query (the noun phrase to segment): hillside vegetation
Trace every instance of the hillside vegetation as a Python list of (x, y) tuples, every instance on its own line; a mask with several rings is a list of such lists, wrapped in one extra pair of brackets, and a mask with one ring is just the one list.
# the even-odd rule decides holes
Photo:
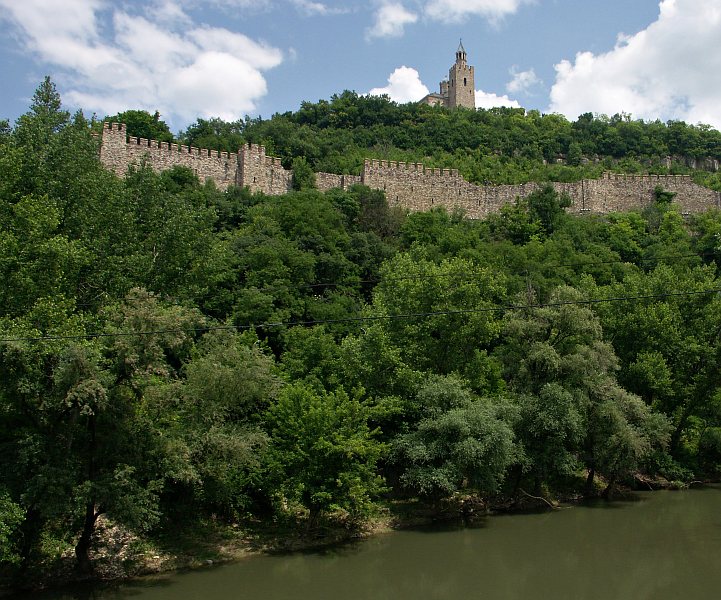
[[(159, 175), (140, 165), (121, 179), (101, 168), (91, 122), (63, 110), (51, 81), (43, 82), (27, 113), (0, 134), (0, 556), (4, 574), (30, 579), (34, 569), (73, 547), (80, 571), (90, 572), (94, 529), (100, 515), (149, 537), (206, 519), (229, 524), (293, 522), (313, 527), (330, 522), (355, 527), (388, 501), (417, 499), (433, 507), (458, 494), (514, 499), (523, 491), (550, 498), (567, 489), (609, 493), (639, 473), (685, 481), (717, 475), (721, 467), (721, 214), (711, 211), (686, 223), (663, 191), (646, 211), (581, 218), (565, 214), (562, 199), (549, 187), (481, 222), (438, 211), (408, 215), (389, 208), (382, 193), (361, 186), (322, 193), (312, 189), (312, 175), (298, 180), (299, 191), (270, 198), (234, 188), (221, 192), (180, 167)], [(719, 156), (719, 132), (690, 126), (583, 117), (576, 122), (512, 110), (451, 112), (344, 94), (328, 102), (304, 104), (297, 113), (235, 124), (199, 121), (180, 137), (200, 146), (261, 142), (288, 160), (302, 155), (318, 170), (354, 170), (369, 151), (385, 157), (434, 161), (465, 170), (476, 178), (532, 177), (536, 172), (577, 174), (596, 167), (543, 167), (542, 161), (579, 144), (583, 154), (604, 154), (636, 166), (644, 155)], [(140, 115), (139, 121), (163, 130), (157, 117)]]
[(721, 160), (721, 133), (707, 126), (693, 126), (680, 121), (669, 122), (633, 120), (629, 115), (597, 116), (587, 113), (570, 123), (564, 116), (509, 108), (452, 110), (415, 104), (397, 105), (383, 98), (344, 92), (328, 101), (304, 102), (298, 111), (275, 115), (270, 119), (247, 119), (233, 123), (200, 119), (178, 135), (183, 142), (196, 146), (235, 151), (242, 141), (265, 144), (269, 154), (284, 157), (288, 167), (294, 157), (304, 156), (315, 170), (336, 173), (360, 174), (365, 157), (423, 163), (430, 167), (457, 168), (467, 180), (477, 183), (515, 184), (531, 181), (574, 181), (583, 178), (597, 178), (604, 172), (693, 174), (697, 182), (721, 191), (721, 179), (716, 175), (689, 168), (695, 159), (700, 166), (708, 159)]
[(199, 119), (175, 138), (157, 113), (153, 116), (141, 111), (128, 111), (105, 119), (127, 123), (130, 135), (167, 141), (173, 139), (192, 146), (234, 152), (244, 143), (264, 144), (269, 155), (282, 157), (288, 169), (294, 158), (303, 157), (315, 171), (360, 175), (365, 157), (423, 163), (428, 167), (457, 168), (467, 180), (477, 183), (515, 184), (531, 181), (575, 181), (585, 178), (598, 178), (605, 170), (623, 173), (692, 174), (697, 183), (721, 191), (721, 178), (718, 173), (693, 168), (721, 160), (721, 132), (704, 125), (689, 125), (681, 121), (669, 122), (634, 120), (628, 115), (597, 116), (587, 113), (570, 123), (564, 116), (510, 108), (451, 110), (412, 103), (399, 106), (382, 97), (362, 96), (346, 91), (328, 101), (303, 102), (299, 111), (273, 115), (270, 119), (259, 118), (228, 122), (217, 119)]

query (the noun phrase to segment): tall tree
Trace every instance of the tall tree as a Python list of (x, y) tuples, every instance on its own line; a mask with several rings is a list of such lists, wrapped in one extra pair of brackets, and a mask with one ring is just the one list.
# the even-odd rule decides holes
[(476, 397), (461, 381), (454, 377), (432, 377), (418, 392), (417, 400), (420, 419), (410, 432), (398, 436), (392, 443), (390, 459), (400, 469), (400, 483), (408, 490), (426, 499), (436, 502), (464, 488), (469, 488), (486, 495), (495, 493), (504, 479), (507, 468), (515, 458), (512, 426), (509, 417), (509, 407), (499, 400), (493, 401)]
[(166, 123), (160, 119), (160, 114), (157, 110), (152, 114), (144, 110), (126, 110), (115, 115), (106, 117), (103, 121), (122, 123), (126, 124), (126, 128), (128, 135), (138, 137), (168, 142), (174, 141), (174, 137)]
[(582, 294), (572, 288), (559, 288), (550, 299), (551, 306), (520, 311), (509, 316), (504, 331), (504, 344), (497, 349), (520, 410), (519, 435), (538, 489), (546, 477), (568, 475), (573, 469), (578, 455), (588, 470), (588, 482), (590, 487), (597, 472), (607, 477), (609, 494), (618, 479), (632, 472), (647, 460), (654, 449), (663, 448), (668, 441), (669, 423), (663, 416), (653, 412), (640, 398), (622, 390), (616, 379), (618, 361), (611, 346), (603, 341), (600, 321), (589, 308), (574, 303), (584, 299)]
[(329, 515), (336, 511), (346, 511), (354, 522), (363, 519), (368, 513), (372, 499), (382, 491), (382, 481), (376, 472), (376, 464), (384, 449), (367, 425), (368, 413), (358, 400), (347, 395), (342, 389), (332, 393), (318, 392), (301, 384), (286, 386), (266, 415), (267, 426), (271, 432), (270, 471), (278, 490), (283, 498), (296, 503), (308, 510), (310, 527), (314, 527), (322, 515)]

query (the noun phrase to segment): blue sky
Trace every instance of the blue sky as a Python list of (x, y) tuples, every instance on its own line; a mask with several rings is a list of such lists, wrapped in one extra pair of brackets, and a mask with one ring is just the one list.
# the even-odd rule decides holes
[(34, 89), (47, 73), (54, 79), (67, 107), (103, 115), (134, 108), (159, 111), (175, 132), (201, 117), (239, 118), (295, 110), (303, 100), (315, 101), (350, 88), (360, 93), (388, 93), (396, 101), (413, 101), (436, 89), (452, 62), (460, 37), (475, 68), (478, 106), (510, 105), (561, 113), (573, 120), (584, 111), (611, 115), (622, 111), (643, 119), (679, 119), (721, 127), (721, 0), (144, 0), (0, 0), (0, 118), (15, 119), (26, 110)]

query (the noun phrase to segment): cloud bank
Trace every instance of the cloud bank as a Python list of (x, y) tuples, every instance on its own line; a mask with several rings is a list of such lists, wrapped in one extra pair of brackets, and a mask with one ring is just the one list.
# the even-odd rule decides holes
[(429, 89), (422, 82), (417, 70), (405, 66), (401, 66), (393, 71), (388, 78), (388, 84), (384, 87), (374, 88), (370, 90), (369, 95), (388, 95), (390, 99), (396, 102), (402, 103), (418, 101), (429, 93)]
[(615, 47), (606, 53), (579, 52), (573, 61), (565, 60), (555, 65), (556, 79), (550, 94), (550, 111), (562, 113), (572, 120), (585, 111), (610, 115), (623, 112), (645, 119), (679, 119), (694, 123), (705, 123), (721, 129), (721, 77), (708, 75), (721, 73), (721, 0), (664, 0), (659, 3), (660, 10), (658, 19), (644, 30), (630, 36), (620, 36)]
[(183, 10), (181, 1), (160, 0), (152, 5), (160, 10), (154, 23), (141, 13), (135, 13), (104, 0), (22, 0), (0, 0), (1, 17), (14, 24), (14, 32), (25, 48), (43, 62), (56, 67), (54, 77), (61, 85), (64, 100), (71, 105), (110, 115), (128, 108), (158, 109), (166, 119), (188, 122), (199, 116), (206, 117), (217, 116), (229, 120), (237, 119), (256, 109), (257, 103), (268, 91), (263, 72), (280, 64), (284, 58), (280, 50), (239, 33), (194, 22)]
[(415, 3), (416, 11), (411, 10), (398, 0), (377, 0), (373, 25), (367, 30), (366, 35), (367, 39), (398, 37), (402, 36), (406, 26), (417, 22), (421, 16), (429, 20), (444, 23), (458, 23), (470, 17), (481, 17), (496, 26), (504, 17), (516, 13), (522, 5), (531, 3), (535, 0), (425, 0)]
[(499, 96), (497, 94), (485, 92), (481, 90), (475, 90), (475, 100), (476, 108), (490, 109), (491, 108), (500, 107), (521, 108), (521, 105), (515, 100), (510, 99), (507, 95)]
[(506, 16), (516, 13), (522, 5), (532, 3), (533, 0), (427, 0), (423, 8), (425, 15), (434, 20), (448, 23), (459, 22), (470, 16), (478, 16), (486, 19), (493, 24), (497, 23)]
[(513, 94), (517, 94), (521, 93), (526, 94), (530, 94), (533, 89), (542, 84), (542, 82), (538, 77), (533, 68), (525, 71), (518, 71), (515, 66), (510, 69), (510, 73), (512, 77), (511, 81), (506, 86), (506, 90)]

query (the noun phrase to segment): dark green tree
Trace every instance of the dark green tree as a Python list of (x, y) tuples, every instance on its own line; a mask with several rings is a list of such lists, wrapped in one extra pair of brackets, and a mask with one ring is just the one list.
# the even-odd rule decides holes
[(639, 398), (621, 388), (616, 379), (618, 361), (611, 346), (603, 341), (600, 321), (589, 308), (573, 303), (584, 299), (582, 294), (571, 288), (559, 288), (550, 299), (551, 307), (524, 310), (507, 319), (503, 344), (498, 351), (505, 367), (511, 388), (516, 393), (521, 415), (518, 434), (538, 490), (546, 477), (568, 475), (575, 465), (575, 456), (579, 456), (588, 470), (589, 489), (597, 472), (607, 477), (607, 493), (611, 492), (616, 482), (644, 464), (654, 450), (664, 448), (668, 441), (669, 424), (663, 415), (655, 413)]
[(376, 464), (383, 451), (383, 445), (374, 439), (374, 434), (367, 426), (368, 413), (357, 399), (350, 397), (342, 390), (331, 393), (318, 392), (300, 383), (283, 388), (276, 403), (271, 406), (266, 416), (267, 427), (271, 433), (270, 468), (274, 484), (282, 497), (308, 510), (310, 527), (316, 526), (321, 515), (331, 516), (339, 511), (347, 513), (352, 521), (364, 519), (371, 507), (371, 501), (383, 489), (382, 480), (376, 473)]
[(160, 119), (160, 114), (157, 110), (152, 114), (144, 110), (127, 110), (112, 116), (105, 117), (104, 122), (114, 122), (126, 124), (126, 128), (128, 135), (138, 137), (168, 142), (174, 141), (174, 137), (166, 123)]
[(16, 564), (20, 561), (20, 557), (17, 551), (17, 543), (19, 527), (24, 518), (23, 510), (19, 505), (12, 501), (7, 492), (0, 492), (0, 566)]
[(508, 421), (510, 410), (504, 403), (476, 397), (461, 381), (454, 377), (434, 377), (418, 392), (417, 401), (421, 418), (410, 432), (398, 436), (391, 445), (390, 460), (400, 469), (400, 482), (407, 490), (435, 503), (466, 487), (486, 495), (495, 493), (505, 477), (507, 468), (515, 458), (512, 426)]
[(293, 159), (292, 168), (292, 188), (297, 191), (317, 188), (315, 174), (312, 168), (308, 163), (305, 158), (301, 156)]

